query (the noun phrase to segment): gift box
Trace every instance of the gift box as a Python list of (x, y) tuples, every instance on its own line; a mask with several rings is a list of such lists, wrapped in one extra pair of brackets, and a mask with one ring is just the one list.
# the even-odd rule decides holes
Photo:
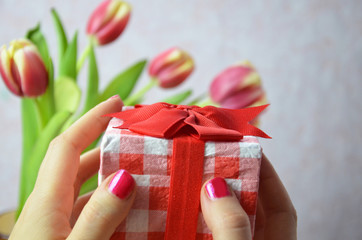
[(243, 208), (249, 216), (252, 233), (254, 228), (259, 180), (259, 174), (262, 152), (261, 146), (255, 136), (268, 137), (265, 133), (248, 123), (267, 106), (236, 110), (232, 110), (209, 107), (204, 108), (157, 103), (149, 106), (124, 107), (122, 112), (109, 115), (114, 117), (110, 122), (103, 137), (101, 145), (101, 162), (99, 174), (99, 182), (103, 181), (106, 177), (120, 169), (125, 169), (132, 174), (137, 184), (137, 193), (135, 201), (128, 216), (116, 230), (112, 238), (117, 240), (144, 239), (212, 239), (211, 233), (204, 221), (201, 211), (199, 199), (201, 187), (204, 182), (215, 177), (223, 177), (235, 193)]

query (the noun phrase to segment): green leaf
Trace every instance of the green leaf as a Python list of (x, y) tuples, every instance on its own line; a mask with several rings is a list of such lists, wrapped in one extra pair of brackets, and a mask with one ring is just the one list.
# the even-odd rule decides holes
[(54, 114), (55, 113), (54, 92), (54, 73), (53, 64), (51, 59), (48, 59), (48, 64), (49, 68), (48, 73), (48, 77), (49, 81), (47, 89), (45, 93), (37, 98), (41, 114), (42, 114), (45, 121), (44, 124), (46, 125)]
[(113, 79), (100, 96), (100, 101), (103, 101), (114, 95), (118, 94), (121, 98), (122, 99), (126, 99), (132, 91), (142, 72), (147, 62), (147, 60), (142, 60), (133, 65), (127, 69), (123, 72), (119, 74)]
[(48, 74), (49, 83), (48, 87), (50, 90), (51, 95), (55, 94), (54, 93), (54, 67), (53, 62), (51, 58), (49, 58), (48, 61), (48, 67), (49, 65)]
[[(22, 125), (22, 158), (20, 179), (19, 200), (19, 206), (23, 206), (27, 198), (26, 189), (26, 184), (27, 180), (26, 171), (29, 167), (29, 156), (31, 153), (40, 131), (37, 118), (35, 101), (29, 98), (22, 98), (21, 101)], [(17, 212), (17, 217), (20, 215), (21, 209), (20, 207)]]
[(57, 37), (58, 45), (58, 51), (59, 61), (60, 63), (66, 50), (68, 45), (68, 42), (65, 30), (64, 29), (62, 22), (56, 10), (53, 8), (51, 11), (53, 22)]
[(81, 95), (81, 91), (78, 86), (73, 79), (66, 77), (60, 77), (59, 79), (55, 81), (55, 90), (54, 94), (55, 98), (55, 104), (57, 112), (62, 111), (67, 111), (73, 113), (76, 111), (80, 103)]
[(98, 85), (99, 79), (96, 58), (93, 46), (92, 47), (91, 45), (89, 54), (88, 73), (88, 83), (85, 104), (83, 112), (83, 114), (95, 106), (98, 102)]
[(49, 63), (48, 65), (49, 59), (50, 57), (47, 43), (45, 38), (40, 29), (40, 22), (37, 26), (32, 29), (29, 30), (26, 34), (26, 38), (32, 42), (37, 48), (38, 49), (47, 70), (48, 68), (49, 70)]
[[(52, 118), (44, 129), (39, 136), (33, 148), (31, 155), (27, 156), (29, 161), (24, 173), (25, 173), (27, 178), (25, 184), (26, 184), (25, 188), (24, 199), (25, 201), (32, 191), (34, 187), (39, 169), (48, 148), (50, 142), (58, 135), (61, 128), (65, 121), (69, 118), (70, 114), (69, 112), (57, 112)], [(19, 212), (20, 212), (25, 202), (20, 202), (19, 208)]]
[(65, 76), (70, 78), (76, 81), (77, 73), (76, 67), (77, 57), (77, 32), (76, 32), (72, 40), (65, 51), (63, 56), (60, 61), (59, 74), (60, 77)]
[(182, 92), (167, 98), (161, 101), (164, 102), (172, 104), (180, 104), (185, 100), (192, 94), (192, 90), (187, 90), (183, 92)]

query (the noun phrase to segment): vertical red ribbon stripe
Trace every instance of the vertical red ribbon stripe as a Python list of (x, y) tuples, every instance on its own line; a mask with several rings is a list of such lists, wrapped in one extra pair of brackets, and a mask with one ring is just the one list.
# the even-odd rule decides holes
[(200, 191), (202, 186), (202, 182), (204, 166), (204, 153), (205, 143), (202, 141), (190, 136), (182, 136), (180, 137), (176, 137), (173, 141), (173, 151), (171, 163), (171, 178), (169, 194), (168, 209), (165, 236), (164, 240), (191, 240), (196, 238), (197, 223), (199, 211), (200, 199)]

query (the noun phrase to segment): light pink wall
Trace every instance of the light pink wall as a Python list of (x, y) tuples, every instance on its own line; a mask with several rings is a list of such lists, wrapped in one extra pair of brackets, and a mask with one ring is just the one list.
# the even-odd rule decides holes
[[(207, 90), (206, 86), (217, 73), (229, 65), (244, 59), (250, 59), (260, 72), (271, 103), (269, 110), (262, 118), (262, 128), (272, 136), (274, 140), (262, 140), (264, 150), (271, 160), (289, 192), (299, 215), (299, 239), (362, 239), (362, 173), (362, 129), (361, 124), (362, 112), (362, 5), (361, 1), (314, 0), (292, 1), (283, 0), (263, 1), (217, 0), (201, 1), (184, 0), (180, 1), (153, 0), (149, 1), (130, 1), (134, 8), (130, 23), (122, 37), (116, 42), (106, 47), (97, 49), (100, 64), (101, 83), (102, 87), (121, 69), (143, 58), (152, 56), (171, 46), (181, 46), (190, 52), (195, 58), (197, 69), (188, 82), (182, 85), (181, 89), (193, 88), (196, 96)], [(56, 43), (51, 23), (50, 8), (56, 6), (70, 33), (80, 29), (80, 45), (85, 46), (84, 29), (88, 15), (97, 4), (95, 0), (90, 1), (0, 0), (0, 44), (7, 43), (13, 39), (24, 35), (26, 30), (41, 21), (53, 53), (56, 58)], [(19, 107), (19, 100), (7, 92), (3, 84), (0, 84), (0, 134), (0, 211), (16, 207), (21, 138)], [(159, 96), (171, 95), (174, 91), (153, 91), (147, 98), (148, 102), (158, 101)], [(144, 73), (141, 85), (149, 81)], [(82, 71), (83, 78), (87, 75)]]

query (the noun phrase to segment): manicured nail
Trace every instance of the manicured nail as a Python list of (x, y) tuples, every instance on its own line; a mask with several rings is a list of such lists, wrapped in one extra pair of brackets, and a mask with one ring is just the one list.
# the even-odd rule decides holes
[(115, 95), (111, 97), (107, 100), (115, 99), (116, 98), (120, 98), (119, 95)]
[(126, 171), (122, 169), (115, 174), (115, 175), (111, 181), (108, 188), (110, 192), (117, 196), (118, 198), (122, 199), (126, 199), (132, 192), (135, 187), (135, 181), (131, 175)]
[(218, 177), (213, 179), (208, 181), (208, 182), (205, 186), (207, 192), (210, 199), (213, 200), (224, 197), (229, 196), (231, 196), (231, 194), (228, 189), (226, 181), (222, 178)]

